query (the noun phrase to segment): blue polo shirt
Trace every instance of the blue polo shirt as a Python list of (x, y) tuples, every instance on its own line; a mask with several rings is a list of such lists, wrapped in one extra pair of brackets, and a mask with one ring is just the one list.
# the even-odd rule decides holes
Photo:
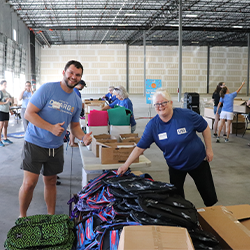
[(199, 166), (206, 156), (205, 147), (199, 136), (198, 136), (196, 132), (203, 132), (207, 127), (207, 122), (203, 118), (203, 117), (189, 109), (174, 108), (172, 118), (167, 122), (163, 122), (158, 115), (149, 121), (146, 127), (141, 139), (137, 145), (140, 148), (145, 149), (149, 148), (151, 144), (155, 142), (155, 143), (160, 149), (162, 151), (168, 165), (170, 167), (180, 170), (184, 170), (186, 171), (194, 169)]

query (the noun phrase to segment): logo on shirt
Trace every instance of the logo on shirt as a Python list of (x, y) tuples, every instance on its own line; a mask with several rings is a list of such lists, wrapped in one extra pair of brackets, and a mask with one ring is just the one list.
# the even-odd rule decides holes
[(63, 111), (67, 111), (68, 113), (68, 111), (73, 113), (74, 109), (74, 107), (73, 107), (67, 103), (59, 102), (54, 100), (50, 100), (49, 105), (51, 108)]
[(177, 134), (179, 135), (187, 133), (186, 128), (179, 128), (181, 129), (177, 129)]

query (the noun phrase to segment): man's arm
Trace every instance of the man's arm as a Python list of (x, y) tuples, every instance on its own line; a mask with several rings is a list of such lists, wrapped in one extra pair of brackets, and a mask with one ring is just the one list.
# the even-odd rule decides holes
[(92, 132), (85, 134), (82, 130), (80, 126), (80, 123), (78, 122), (71, 122), (70, 125), (70, 129), (73, 135), (80, 140), (82, 140), (83, 141), (85, 145), (89, 145), (92, 141), (92, 137), (91, 136)]
[(64, 130), (63, 126), (65, 122), (55, 124), (55, 125), (49, 123), (43, 119), (38, 115), (38, 111), (39, 113), (40, 109), (30, 102), (29, 101), (27, 108), (25, 112), (24, 118), (33, 124), (37, 127), (44, 129), (48, 131), (57, 136), (61, 136)]

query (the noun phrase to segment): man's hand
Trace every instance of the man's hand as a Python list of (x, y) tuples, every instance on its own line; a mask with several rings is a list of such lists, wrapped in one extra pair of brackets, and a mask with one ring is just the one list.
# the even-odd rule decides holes
[(58, 123), (54, 125), (53, 124), (52, 131), (50, 131), (51, 133), (57, 136), (61, 136), (65, 129), (61, 126), (63, 126), (65, 122), (61, 122), (63, 123)]
[(84, 141), (82, 142), (86, 145), (89, 145), (92, 141), (92, 137), (91, 136), (92, 132), (85, 134), (82, 140)]

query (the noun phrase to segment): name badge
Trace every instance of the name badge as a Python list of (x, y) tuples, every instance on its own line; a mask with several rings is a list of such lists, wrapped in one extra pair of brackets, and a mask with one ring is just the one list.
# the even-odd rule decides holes
[(159, 140), (162, 140), (167, 139), (167, 134), (165, 131), (164, 133), (158, 134)]
[(179, 135), (187, 133), (186, 128), (179, 128), (181, 129), (177, 129), (177, 134)]
[(61, 103), (54, 101), (52, 104), (52, 108), (56, 109), (60, 109)]

